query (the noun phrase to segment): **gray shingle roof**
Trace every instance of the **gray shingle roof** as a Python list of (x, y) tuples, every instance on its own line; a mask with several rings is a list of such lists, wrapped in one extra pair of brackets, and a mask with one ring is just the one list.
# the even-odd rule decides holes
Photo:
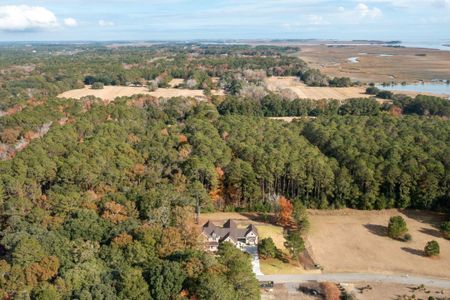
[(203, 232), (208, 238), (212, 238), (215, 233), (219, 238), (219, 242), (221, 242), (229, 237), (235, 242), (246, 237), (250, 232), (255, 232), (253, 233), (258, 234), (256, 228), (252, 223), (245, 228), (238, 228), (236, 222), (230, 219), (229, 219), (222, 226), (218, 226), (213, 223), (209, 220), (203, 227)]

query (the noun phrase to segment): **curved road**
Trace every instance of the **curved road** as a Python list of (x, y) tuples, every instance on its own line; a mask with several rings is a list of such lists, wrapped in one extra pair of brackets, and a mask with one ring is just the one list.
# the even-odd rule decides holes
[(368, 274), (362, 273), (323, 273), (321, 274), (310, 274), (288, 275), (260, 275), (256, 276), (259, 281), (272, 281), (276, 283), (297, 283), (308, 281), (328, 281), (342, 283), (349, 282), (369, 282), (394, 283), (416, 285), (424, 284), (426, 286), (431, 286), (441, 288), (450, 288), (450, 280), (440, 279), (436, 278), (401, 275)]

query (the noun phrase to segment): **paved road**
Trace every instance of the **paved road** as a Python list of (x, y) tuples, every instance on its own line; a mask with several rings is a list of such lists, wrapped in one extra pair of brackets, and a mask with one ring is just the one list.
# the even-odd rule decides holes
[(264, 275), (256, 276), (259, 281), (273, 281), (276, 283), (297, 283), (308, 281), (327, 281), (343, 283), (348, 282), (370, 282), (393, 283), (416, 285), (424, 284), (426, 286), (430, 286), (442, 288), (450, 288), (450, 280), (439, 279), (435, 278), (403, 275), (394, 275), (347, 273), (325, 273), (323, 274), (312, 274), (290, 275)]

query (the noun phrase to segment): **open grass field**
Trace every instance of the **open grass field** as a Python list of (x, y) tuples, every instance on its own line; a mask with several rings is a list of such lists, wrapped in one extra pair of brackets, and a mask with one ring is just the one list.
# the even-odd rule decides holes
[[(324, 73), (331, 76), (345, 76), (363, 82), (389, 82), (394, 81), (400, 83), (404, 81), (411, 83), (421, 80), (428, 81), (435, 79), (450, 79), (450, 51), (442, 51), (429, 49), (411, 48), (400, 48), (386, 47), (378, 45), (364, 45), (335, 46), (331, 47), (324, 45), (299, 45), (302, 49), (297, 55), (307, 62), (311, 67), (320, 69)], [(357, 58), (358, 62), (356, 63), (348, 61), (352, 57)]]
[(344, 100), (350, 98), (362, 98), (370, 97), (370, 95), (365, 94), (365, 87), (346, 87), (342, 88), (328, 87), (311, 87), (307, 86), (301, 82), (299, 80), (297, 77), (269, 77), (266, 79), (266, 83), (269, 90), (276, 91), (286, 89), (293, 91), (299, 98), (304, 99), (320, 100), (321, 99), (331, 99)]
[[(57, 96), (60, 98), (70, 98), (79, 99), (83, 97), (91, 95), (102, 99), (111, 101), (118, 97), (129, 96), (140, 94), (150, 95), (157, 98), (186, 97), (205, 97), (202, 90), (179, 89), (173, 88), (160, 88), (153, 92), (149, 92), (148, 88), (144, 87), (113, 86), (106, 86), (102, 89), (98, 90), (94, 90), (90, 88), (90, 86), (83, 87), (85, 88), (67, 91)], [(216, 92), (219, 94), (221, 92)]]
[[(442, 220), (442, 216), (437, 214), (418, 211), (401, 211), (395, 210), (373, 211), (360, 211), (345, 209), (344, 210), (322, 211), (314, 210), (310, 211), (311, 230), (307, 238), (307, 244), (314, 261), (322, 266), (325, 272), (362, 272), (412, 274), (416, 274), (446, 278), (450, 278), (450, 241), (443, 239), (436, 227)], [(387, 235), (387, 226), (389, 218), (396, 215), (401, 215), (406, 220), (412, 239), (409, 243), (391, 239)], [(425, 257), (423, 251), (425, 244), (431, 240), (439, 241), (441, 253), (440, 257), (436, 259)]]

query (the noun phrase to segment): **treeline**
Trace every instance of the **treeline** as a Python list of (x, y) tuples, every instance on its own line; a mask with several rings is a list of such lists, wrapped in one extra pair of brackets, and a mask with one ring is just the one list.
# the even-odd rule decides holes
[(307, 85), (310, 86), (323, 87), (327, 86), (336, 87), (350, 87), (354, 85), (350, 78), (346, 77), (337, 77), (331, 78), (323, 74), (317, 69), (307, 69), (299, 74), (299, 78)]
[(289, 99), (278, 94), (270, 93), (260, 99), (256, 98), (251, 99), (240, 96), (228, 96), (218, 104), (218, 110), (222, 115), (235, 114), (254, 116), (277, 117), (313, 116), (328, 115), (345, 115), (368, 116), (377, 115), (384, 111), (390, 112), (393, 114), (412, 114), (426, 116), (437, 116), (450, 117), (450, 101), (438, 97), (419, 95), (414, 98), (402, 95), (394, 95), (392, 98), (392, 103), (380, 103), (373, 98), (358, 98), (341, 101), (329, 99), (318, 100), (300, 99)]

